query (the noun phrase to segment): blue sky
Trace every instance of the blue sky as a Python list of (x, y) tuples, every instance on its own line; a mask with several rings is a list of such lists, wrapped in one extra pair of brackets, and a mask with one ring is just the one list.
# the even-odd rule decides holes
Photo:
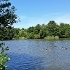
[(31, 26), (34, 26), (38, 24), (44, 24), (42, 23), (46, 24), (51, 20), (53, 20), (57, 23), (59, 24), (61, 22), (70, 23), (70, 0), (10, 0), (11, 3), (13, 3), (11, 4), (15, 6), (17, 10), (16, 11), (15, 13), (20, 17), (21, 22), (14, 24), (13, 26), (17, 28), (27, 28)]

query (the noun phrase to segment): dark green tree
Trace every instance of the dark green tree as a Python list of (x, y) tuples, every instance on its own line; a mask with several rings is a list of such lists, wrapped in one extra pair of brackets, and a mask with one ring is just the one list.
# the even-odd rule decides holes
[(16, 10), (14, 6), (11, 6), (11, 3), (7, 0), (1, 0), (0, 3), (0, 27), (6, 27), (10, 26), (14, 23), (16, 23), (17, 15), (15, 14), (15, 10)]
[(27, 29), (27, 33), (28, 32), (30, 33), (34, 31), (34, 27), (30, 27)]
[(42, 25), (38, 24), (34, 27), (34, 34), (38, 34), (40, 32), (41, 26)]
[[(17, 22), (16, 18), (17, 20), (17, 15), (15, 14), (15, 10), (16, 10), (14, 6), (11, 6), (11, 2), (10, 4), (9, 0), (0, 0), (0, 40), (2, 40), (8, 38), (10, 39), (12, 37), (8, 37), (13, 35), (12, 34), (11, 32), (12, 32), (11, 28), (14, 22), (15, 24)], [(5, 70), (6, 69), (5, 64), (9, 59), (6, 53), (5, 52), (6, 49), (7, 51), (8, 47), (4, 48), (2, 45), (4, 44), (2, 43), (1, 42), (0, 47), (1, 48), (0, 51), (1, 51), (0, 54), (0, 70)], [(8, 33), (7, 34), (7, 32), (8, 32)]]
[(56, 25), (55, 21), (50, 21), (47, 25), (47, 26), (49, 33), (50, 36), (54, 36)]
[[(4, 40), (4, 39), (11, 39), (11, 37), (10, 38), (7, 38), (6, 34), (7, 35), (7, 32), (9, 36), (8, 37), (11, 36), (11, 34), (14, 34), (10, 32), (12, 28), (11, 28), (13, 24), (12, 24), (17, 22), (17, 15), (15, 14), (15, 10), (16, 10), (14, 6), (11, 6), (11, 3), (9, 2), (9, 0), (0, 0), (0, 31), (1, 33), (0, 33), (0, 40)], [(4, 30), (5, 29), (5, 30)], [(11, 33), (11, 34), (10, 33)], [(4, 37), (4, 38), (3, 38)], [(5, 38), (6, 37), (6, 38)]]
[(46, 30), (44, 25), (42, 28), (41, 26), (40, 33), (40, 37), (42, 40), (45, 36), (46, 38)]
[(65, 24), (65, 36), (66, 38), (70, 38), (70, 25), (69, 24)]
[(64, 23), (60, 23), (60, 27), (59, 25), (60, 29), (59, 27), (60, 35), (59, 37), (61, 38), (65, 38), (65, 32), (66, 28), (65, 30), (65, 24)]

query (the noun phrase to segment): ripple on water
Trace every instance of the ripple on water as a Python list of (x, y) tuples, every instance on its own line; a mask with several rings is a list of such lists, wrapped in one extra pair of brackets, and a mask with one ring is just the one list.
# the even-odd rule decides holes
[[(48, 41), (44, 40), (46, 41), (40, 40), (35, 41), (37, 40), (22, 40), (18, 41), (20, 40), (16, 40), (14, 41), (6, 41), (6, 45), (10, 46), (10, 48), (9, 53), (8, 53), (11, 59), (8, 63), (8, 68), (9, 66), (8, 70), (70, 70), (70, 40), (62, 41), (58, 40), (60, 41)], [(62, 47), (67, 47), (67, 50), (62, 50)], [(47, 50), (47, 51), (45, 50), (46, 48)]]
[(9, 66), (8, 70), (11, 70), (9, 69), (14, 70), (42, 70), (43, 66), (42, 68), (42, 58), (38, 57), (33, 57), (26, 54), (16, 55), (18, 54), (10, 54), (9, 56), (11, 57), (11, 61), (8, 62), (8, 68)]

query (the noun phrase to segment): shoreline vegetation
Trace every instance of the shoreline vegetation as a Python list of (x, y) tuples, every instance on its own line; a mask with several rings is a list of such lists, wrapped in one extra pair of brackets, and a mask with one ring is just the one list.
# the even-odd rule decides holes
[[(59, 37), (57, 36), (48, 36), (43, 39), (47, 40), (59, 40)], [(14, 38), (12, 39), (15, 40), (24, 40), (28, 38), (20, 37), (18, 39)]]
[(17, 40), (22, 39), (40, 39), (53, 40), (58, 40), (63, 38), (64, 39), (69, 39), (70, 37), (70, 24), (62, 23), (61, 22), (59, 26), (55, 21), (49, 21), (49, 23), (40, 25), (41, 24), (37, 24), (37, 25), (33, 27), (33, 26), (26, 29), (22, 28), (23, 29), (17, 28), (13, 28), (14, 35), (13, 35), (12, 39), (19, 39)]
[(54, 21), (49, 21), (49, 23), (40, 25), (41, 24), (37, 24), (37, 25), (33, 27), (33, 26), (26, 29), (22, 28), (23, 29), (17, 28), (13, 28), (15, 27), (8, 28), (6, 27), (2, 29), (2, 27), (0, 31), (2, 30), (2, 33), (0, 35), (0, 40), (7, 40), (20, 39), (44, 39), (53, 40), (51, 39), (57, 40), (63, 38), (70, 38), (70, 24), (60, 23), (60, 25), (59, 25)]
[(47, 36), (49, 37), (47, 37), (43, 39), (32, 39), (22, 38), (22, 37), (18, 39), (14, 38), (11, 40), (51, 40), (49, 41), (56, 40), (70, 40), (70, 38), (58, 38)]
[(0, 33), (1, 32), (0, 36), (0, 40), (15, 40), (13, 39), (18, 40), (21, 39), (19, 40), (30, 39), (40, 39), (53, 40), (58, 40), (63, 38), (63, 39), (67, 38), (66, 39), (70, 38), (70, 24), (62, 23), (61, 22), (59, 26), (55, 21), (49, 21), (49, 23), (40, 25), (41, 24), (37, 24), (37, 25), (33, 27), (33, 26), (26, 29), (22, 28), (23, 29), (11, 27), (1, 27)]

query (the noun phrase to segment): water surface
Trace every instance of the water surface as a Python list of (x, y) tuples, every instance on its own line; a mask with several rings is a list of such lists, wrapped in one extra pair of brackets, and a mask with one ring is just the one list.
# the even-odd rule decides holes
[[(2, 41), (5, 42), (6, 45), (9, 46), (9, 51), (7, 52), (11, 59), (7, 64), (8, 66), (8, 70), (70, 70), (70, 40), (62, 40), (54, 41), (40, 40), (13, 40), (9, 41)], [(66, 47), (68, 49), (64, 50), (62, 49), (62, 47)]]

